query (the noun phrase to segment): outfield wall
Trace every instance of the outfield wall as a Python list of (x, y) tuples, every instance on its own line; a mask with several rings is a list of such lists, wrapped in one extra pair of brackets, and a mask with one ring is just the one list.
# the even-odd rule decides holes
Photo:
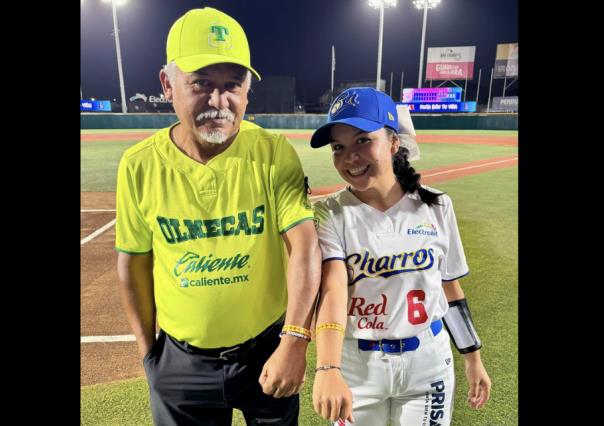
[[(479, 114), (463, 113), (455, 114), (412, 114), (413, 123), (416, 129), (469, 129), (492, 130), (518, 130), (518, 114), (502, 113)], [(135, 129), (140, 128), (151, 129), (167, 127), (178, 120), (175, 114), (142, 113), (138, 114), (106, 113), (81, 113), (81, 129)], [(245, 118), (265, 128), (298, 129), (315, 129), (326, 122), (326, 114), (248, 114)]]

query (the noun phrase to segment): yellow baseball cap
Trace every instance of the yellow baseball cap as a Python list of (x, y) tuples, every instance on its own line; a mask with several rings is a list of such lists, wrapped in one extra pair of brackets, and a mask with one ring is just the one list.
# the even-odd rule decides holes
[(260, 80), (260, 75), (251, 67), (249, 46), (244, 30), (236, 20), (224, 13), (214, 8), (206, 7), (202, 9), (193, 9), (188, 11), (173, 24), (169, 32), (167, 40), (167, 63), (174, 61), (183, 72), (193, 72), (201, 68), (220, 63), (232, 63), (240, 65), (248, 69)]

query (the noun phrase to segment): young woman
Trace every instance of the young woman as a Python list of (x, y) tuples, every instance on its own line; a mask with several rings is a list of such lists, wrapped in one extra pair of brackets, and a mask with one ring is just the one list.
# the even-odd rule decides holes
[(463, 354), (466, 376), (469, 384), (468, 403), (474, 409), (482, 408), (489, 398), (491, 383), (480, 357), (481, 344), (474, 327), (465, 297), (458, 280), (469, 273), (450, 197), (420, 185), (420, 177), (410, 165), (398, 134), (399, 123), (396, 106), (390, 97), (371, 88), (350, 88), (339, 95), (331, 106), (327, 123), (313, 134), (310, 145), (315, 148), (330, 144), (334, 166), (349, 186), (314, 205), (323, 259), (321, 293), (316, 320), (317, 366), (313, 394), (314, 409), (323, 417), (342, 425), (347, 421), (363, 426), (383, 426), (390, 417), (394, 425), (450, 425), (453, 407), (454, 371), (449, 332), (457, 349)]

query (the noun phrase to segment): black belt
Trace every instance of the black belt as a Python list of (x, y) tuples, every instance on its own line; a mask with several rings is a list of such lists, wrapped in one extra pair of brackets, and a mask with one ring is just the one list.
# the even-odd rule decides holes
[(258, 335), (240, 344), (229, 347), (211, 348), (199, 348), (191, 345), (185, 341), (180, 341), (169, 335), (167, 335), (174, 343), (188, 353), (202, 355), (224, 360), (233, 360), (245, 358), (252, 348), (263, 342), (268, 337), (279, 332), (283, 325), (284, 317), (282, 317), (267, 328)]

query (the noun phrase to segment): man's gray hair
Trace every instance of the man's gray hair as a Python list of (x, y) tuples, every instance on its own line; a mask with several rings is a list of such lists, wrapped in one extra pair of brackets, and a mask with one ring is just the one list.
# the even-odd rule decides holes
[(175, 62), (176, 61), (172, 61), (167, 64), (163, 66), (163, 70), (166, 74), (168, 78), (168, 80), (173, 84), (175, 80), (178, 67)]
[[(163, 66), (163, 70), (166, 74), (168, 78), (168, 79), (172, 84), (176, 79), (177, 71), (178, 67), (174, 60), (172, 61), (167, 64)], [(250, 88), (251, 90), (252, 74), (250, 70), (246, 70), (246, 76), (244, 81), (248, 81), (249, 82), (248, 87), (248, 92)]]

